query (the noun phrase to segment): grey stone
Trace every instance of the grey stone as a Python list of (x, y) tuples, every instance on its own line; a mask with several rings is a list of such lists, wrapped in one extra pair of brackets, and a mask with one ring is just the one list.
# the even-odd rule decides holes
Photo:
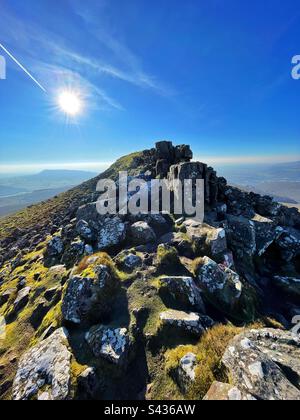
[(68, 348), (68, 332), (64, 329), (59, 329), (52, 334), (49, 338), (41, 342), (31, 349), (21, 357), (13, 385), (13, 400), (22, 400), (39, 399), (39, 395), (43, 395), (43, 389), (47, 386), (48, 399), (55, 400), (66, 400), (69, 394), (70, 388), (70, 368), (71, 354)]
[(266, 329), (260, 330), (251, 330), (235, 337), (230, 343), (221, 361), (228, 370), (232, 383), (242, 391), (250, 394), (260, 400), (300, 400), (300, 392), (299, 388), (300, 370), (299, 358), (300, 352), (300, 338), (291, 333), (278, 330)]
[(189, 313), (181, 311), (171, 310), (166, 311), (160, 314), (160, 319), (163, 327), (164, 326), (170, 327), (179, 332), (184, 333), (188, 333), (200, 337), (205, 331), (202, 325), (200, 315), (195, 313)]
[(130, 228), (130, 238), (133, 244), (138, 245), (145, 245), (152, 242), (155, 242), (157, 238), (155, 233), (151, 227), (145, 222), (135, 222)]
[(92, 328), (86, 335), (86, 340), (90, 347), (95, 357), (99, 358), (99, 357), (103, 358), (116, 365), (122, 365), (126, 364), (130, 343), (128, 332), (126, 328), (110, 328), (103, 326), (98, 326)]

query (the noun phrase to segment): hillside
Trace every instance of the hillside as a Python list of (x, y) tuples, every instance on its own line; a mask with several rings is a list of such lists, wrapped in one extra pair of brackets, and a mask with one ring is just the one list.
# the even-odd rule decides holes
[[(155, 148), (123, 157), (102, 174), (56, 197), (0, 220), (0, 398), (19, 400), (81, 400), (232, 399), (233, 394), (239, 399), (300, 399), (299, 339), (290, 333), (292, 318), (298, 314), (300, 255), (300, 214), (265, 197), (232, 187), (211, 168), (204, 163), (191, 161), (193, 156), (189, 146), (174, 146), (169, 142), (158, 142)], [(119, 171), (126, 171), (137, 181), (169, 177), (170, 185), (177, 179), (204, 179), (205, 219), (203, 225), (185, 214), (179, 218), (174, 213), (101, 216), (96, 210), (96, 184), (101, 179), (118, 180)]]

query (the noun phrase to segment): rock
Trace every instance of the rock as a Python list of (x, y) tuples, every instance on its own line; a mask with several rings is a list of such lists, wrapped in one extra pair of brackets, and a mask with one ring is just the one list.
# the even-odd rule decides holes
[(94, 268), (95, 277), (91, 278), (84, 278), (79, 276), (75, 276), (70, 279), (63, 301), (62, 308), (62, 313), (65, 320), (77, 324), (95, 322), (99, 321), (110, 312), (112, 303), (114, 300), (119, 283), (107, 266), (100, 265)]
[(296, 297), (300, 297), (300, 279), (298, 278), (287, 277), (279, 276), (275, 276), (273, 279), (275, 285), (284, 292), (288, 294)]
[(156, 152), (158, 161), (160, 159), (168, 160), (166, 161), (171, 162), (174, 160), (174, 150), (172, 142), (166, 141), (156, 142)]
[(13, 400), (24, 400), (39, 399), (39, 394), (43, 394), (43, 390), (47, 385), (47, 391), (51, 400), (66, 400), (69, 394), (70, 388), (70, 370), (71, 354), (68, 348), (68, 332), (64, 329), (59, 329), (52, 334), (49, 338), (41, 342), (24, 354), (20, 360), (13, 385)]
[(84, 250), (84, 254), (87, 256), (92, 255), (94, 252), (94, 250), (92, 246), (87, 244), (86, 243)]
[(15, 301), (14, 302), (14, 311), (17, 312), (24, 308), (27, 304), (29, 300), (29, 296), (31, 291), (31, 288), (30, 287), (26, 287), (19, 291), (19, 292)]
[(202, 298), (200, 289), (196, 285), (194, 281), (191, 277), (181, 277), (161, 277), (160, 280), (161, 287), (160, 292), (161, 293), (168, 296), (172, 298), (176, 304), (181, 306), (185, 309), (191, 309), (196, 310), (204, 314), (205, 312), (205, 307)]
[(10, 288), (6, 290), (5, 291), (0, 297), (0, 307), (4, 305), (6, 303), (17, 293), (17, 289), (15, 288)]
[(151, 227), (145, 222), (135, 222), (130, 228), (130, 239), (134, 245), (145, 245), (152, 242), (155, 242), (157, 238), (155, 233)]
[(283, 260), (288, 262), (292, 260), (294, 258), (300, 255), (300, 231), (292, 228), (285, 228), (282, 233), (282, 234), (278, 239), (276, 242), (277, 245), (280, 249), (282, 254), (282, 258)]
[(126, 227), (119, 217), (115, 217), (113, 218), (106, 218), (103, 223), (99, 231), (98, 236), (98, 250), (104, 250), (122, 244), (126, 237)]
[(197, 358), (195, 354), (193, 353), (187, 353), (180, 361), (177, 370), (176, 375), (177, 383), (183, 394), (187, 393), (194, 382), (195, 380), (196, 369), (197, 363)]
[(255, 305), (250, 292), (246, 291), (237, 273), (223, 266), (219, 265), (208, 257), (203, 257), (203, 264), (197, 269), (197, 284), (202, 290), (209, 302), (218, 310), (234, 318), (244, 320), (253, 320), (255, 313)]
[(189, 219), (182, 224), (186, 227), (188, 237), (192, 240), (198, 253), (209, 255), (213, 257), (219, 255), (227, 250), (227, 246), (226, 233), (223, 228), (215, 228), (211, 226)]
[(95, 240), (96, 240), (96, 236), (92, 229), (90, 227), (88, 223), (84, 220), (79, 220), (76, 226), (77, 233), (79, 234), (81, 238), (87, 242), (91, 242)]
[(143, 261), (141, 257), (129, 251), (124, 251), (117, 255), (117, 256), (115, 260), (119, 267), (127, 271), (132, 271), (139, 267), (141, 267), (143, 263)]
[(189, 313), (181, 311), (171, 310), (166, 311), (160, 314), (160, 319), (163, 326), (171, 327), (173, 329), (182, 333), (189, 333), (198, 337), (199, 337), (204, 333), (204, 329), (201, 322), (201, 318), (198, 314), (194, 313)]
[(241, 391), (236, 387), (229, 384), (218, 382), (214, 382), (206, 395), (203, 400), (210, 401), (232, 401), (251, 400), (255, 401), (256, 399), (250, 394)]
[(52, 258), (58, 257), (62, 255), (64, 250), (64, 246), (62, 240), (62, 238), (58, 236), (54, 236), (56, 237), (53, 237), (49, 243), (48, 243), (46, 251), (46, 256)]
[(44, 298), (49, 302), (50, 302), (55, 299), (60, 299), (62, 293), (62, 289), (58, 286), (56, 287), (51, 288), (47, 290), (46, 290), (44, 294)]
[(159, 159), (156, 164), (156, 176), (161, 179), (166, 179), (166, 178), (168, 175), (168, 173), (170, 165), (169, 161), (165, 159)]
[(79, 399), (82, 400), (95, 400), (97, 397), (98, 392), (102, 389), (102, 384), (97, 375), (96, 372), (95, 368), (87, 368), (84, 372), (80, 374), (77, 381), (78, 385), (78, 389), (77, 392), (79, 395)]
[(62, 262), (68, 266), (72, 266), (73, 265), (81, 259), (84, 253), (85, 248), (85, 244), (82, 240), (78, 239), (70, 243), (69, 247), (66, 250), (63, 256)]
[(43, 319), (50, 309), (51, 305), (48, 304), (50, 303), (44, 300), (41, 300), (37, 305), (33, 311), (29, 319), (29, 321), (35, 330), (39, 327)]
[(179, 232), (177, 233), (171, 232), (169, 233), (164, 235), (157, 241), (161, 244), (167, 244), (167, 245), (175, 247), (182, 256), (193, 259), (195, 258), (195, 253), (193, 247), (193, 243), (187, 238), (185, 234)]
[(235, 216), (227, 215), (228, 228), (226, 228), (226, 232), (229, 248), (233, 251), (236, 258), (242, 258), (246, 255), (247, 256), (253, 257), (257, 251), (256, 242), (256, 233), (255, 226), (254, 222), (246, 218), (241, 216), (237, 217)]
[(157, 249), (157, 263), (158, 267), (166, 273), (170, 272), (171, 271), (172, 272), (177, 269), (177, 267), (181, 265), (181, 264), (178, 252), (176, 248), (166, 244), (160, 244)]
[[(104, 217), (99, 214), (97, 210), (96, 204), (98, 203), (94, 202), (81, 206), (77, 211), (76, 218), (78, 222), (76, 227), (78, 227), (80, 231), (79, 232), (80, 236), (83, 232), (84, 235), (88, 232), (84, 232), (87, 225), (89, 229), (96, 232), (98, 231), (99, 227), (102, 223)], [(82, 238), (85, 239), (84, 237)], [(82, 230), (83, 227), (83, 231)]]
[(244, 392), (249, 393), (257, 399), (262, 400), (300, 400), (300, 392), (299, 388), (300, 382), (300, 338), (289, 332), (285, 332), (280, 330), (266, 329), (260, 330), (250, 330), (235, 337), (230, 343), (222, 359), (222, 363), (228, 370), (232, 383)]
[(186, 162), (190, 162), (193, 158), (193, 153), (189, 145), (180, 145), (175, 147), (175, 163), (179, 163), (183, 161)]
[(126, 363), (130, 344), (127, 328), (119, 328), (115, 329), (102, 326), (96, 326), (91, 329), (86, 335), (86, 340), (90, 347), (95, 357), (99, 358), (99, 357), (103, 358), (116, 365), (122, 366)]
[(283, 231), (282, 227), (276, 227), (275, 223), (271, 220), (256, 214), (251, 220), (254, 224), (256, 248), (256, 252), (258, 256), (262, 256), (273, 243), (279, 238)]

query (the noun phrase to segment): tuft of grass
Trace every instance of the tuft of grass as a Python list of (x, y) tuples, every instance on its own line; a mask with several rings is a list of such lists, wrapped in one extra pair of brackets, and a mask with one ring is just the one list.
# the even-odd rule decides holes
[(168, 351), (166, 354), (166, 370), (171, 377), (175, 377), (177, 368), (182, 357), (190, 351), (196, 355), (198, 363), (196, 369), (196, 378), (194, 383), (188, 393), (187, 398), (192, 399), (203, 399), (214, 381), (227, 382), (228, 380), (227, 374), (221, 364), (221, 360), (226, 349), (231, 340), (242, 331), (242, 328), (235, 327), (230, 325), (218, 325), (206, 332), (197, 345), (193, 346), (180, 346), (173, 350)]

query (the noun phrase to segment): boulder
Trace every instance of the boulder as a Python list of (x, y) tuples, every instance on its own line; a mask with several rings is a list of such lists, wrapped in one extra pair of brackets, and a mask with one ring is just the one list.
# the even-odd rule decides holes
[(75, 324), (97, 322), (99, 321), (110, 312), (119, 284), (117, 280), (109, 268), (104, 265), (99, 265), (92, 269), (91, 273), (94, 277), (88, 277), (74, 276), (69, 281), (65, 295), (63, 299), (62, 312), (64, 319)]
[(187, 235), (195, 245), (196, 252), (201, 254), (210, 255), (212, 258), (219, 255), (227, 250), (227, 245), (226, 234), (225, 229), (221, 228), (215, 228), (206, 224), (196, 222), (196, 221), (189, 219), (182, 224), (186, 227)]
[(173, 310), (169, 310), (160, 314), (160, 318), (162, 326), (171, 328), (178, 332), (182, 333), (196, 335), (194, 336), (200, 337), (205, 331), (202, 324), (200, 315), (196, 313), (189, 313), (181, 311)]
[(53, 333), (50, 337), (36, 345), (21, 357), (13, 384), (13, 400), (26, 400), (39, 399), (39, 396), (44, 394), (45, 390), (48, 397), (42, 399), (57, 400), (67, 400), (70, 389), (70, 370), (71, 354), (68, 348), (68, 332), (64, 329), (59, 329)]
[(125, 240), (126, 236), (126, 226), (119, 217), (114, 217), (112, 218), (108, 218), (104, 219), (103, 223), (98, 231), (97, 244), (99, 250), (103, 250), (111, 248), (115, 246), (121, 245)]
[(130, 228), (130, 238), (129, 238), (134, 245), (145, 245), (156, 241), (156, 235), (152, 228), (145, 222), (135, 222)]
[(279, 276), (275, 276), (273, 279), (274, 284), (281, 290), (285, 293), (289, 295), (291, 295), (295, 297), (300, 297), (300, 279), (298, 278)]
[(222, 363), (227, 369), (233, 385), (237, 386), (240, 390), (251, 395), (257, 399), (262, 400), (300, 400), (300, 392), (299, 388), (300, 382), (300, 338), (289, 332), (285, 332), (280, 330), (266, 329), (254, 330), (247, 331), (235, 337), (230, 343), (222, 359)]
[(182, 306), (182, 308), (195, 310), (204, 314), (205, 312), (205, 307), (202, 298), (200, 289), (196, 285), (192, 277), (175, 276), (177, 277), (161, 277), (160, 280), (161, 287), (160, 289), (160, 293), (169, 297), (173, 300), (176, 305)]
[(126, 364), (128, 354), (130, 345), (130, 342), (127, 329), (125, 328), (109, 328), (101, 325), (92, 328), (86, 335), (86, 340), (92, 351), (95, 357), (99, 358), (99, 357), (103, 358), (116, 365), (121, 366)]
[(197, 270), (197, 284), (202, 290), (209, 302), (218, 310), (233, 318), (241, 320), (253, 320), (255, 313), (255, 303), (249, 289), (246, 290), (238, 274), (223, 265), (219, 265), (214, 261), (207, 257), (204, 257), (202, 262)]
[(214, 382), (206, 395), (203, 400), (210, 401), (239, 401), (244, 400), (249, 401), (255, 401), (256, 399), (251, 394), (243, 392), (235, 386), (219, 382)]

